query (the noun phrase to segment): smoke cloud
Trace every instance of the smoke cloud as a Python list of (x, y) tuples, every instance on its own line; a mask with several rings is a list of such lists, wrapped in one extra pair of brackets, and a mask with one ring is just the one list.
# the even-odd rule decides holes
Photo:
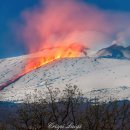
[(24, 21), (24, 25), (23, 25), (21, 30), (22, 38), (26, 44), (28, 51), (32, 53), (32, 52), (39, 51), (45, 48), (60, 46), (60, 45), (65, 44), (79, 43), (86, 46), (86, 47), (93, 48), (98, 48), (98, 46), (115, 43), (117, 44), (121, 44), (128, 41), (130, 34), (130, 26), (129, 28), (130, 20), (130, 14), (124, 13), (119, 13), (107, 11), (103, 11), (93, 6), (88, 5), (82, 2), (80, 2), (76, 0), (42, 0), (40, 6), (38, 6), (33, 9), (24, 11), (22, 14), (22, 17)]
[(113, 42), (113, 44), (116, 44), (126, 46), (130, 45), (130, 27), (127, 28), (127, 29), (120, 31), (122, 32), (117, 33), (116, 38)]

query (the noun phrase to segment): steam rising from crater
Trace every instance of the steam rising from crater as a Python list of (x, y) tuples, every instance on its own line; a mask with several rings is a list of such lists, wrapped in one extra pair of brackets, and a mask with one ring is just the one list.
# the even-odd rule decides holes
[(24, 20), (25, 24), (22, 28), (22, 38), (25, 42), (29, 52), (33, 52), (41, 50), (41, 49), (64, 45), (68, 45), (74, 43), (79, 43), (88, 47), (98, 46), (98, 45), (114, 41), (115, 43), (126, 37), (123, 35), (128, 35), (130, 31), (127, 31), (130, 21), (129, 14), (125, 13), (118, 13), (107, 11), (103, 11), (93, 6), (88, 5), (82, 2), (80, 2), (76, 0), (41, 0), (41, 4), (33, 9), (32, 10), (28, 10), (23, 12), (22, 16)]
[[(41, 5), (29, 10), (27, 10), (22, 13), (22, 17), (24, 21), (24, 25), (23, 25), (21, 30), (22, 38), (26, 44), (29, 53), (39, 52), (40, 50), (44, 52), (39, 56), (38, 60), (39, 61), (35, 60), (35, 66), (33, 61), (29, 61), (27, 67), (26, 66), (27, 72), (30, 66), (34, 66), (30, 70), (33, 68), (36, 68), (44, 64), (54, 60), (58, 58), (72, 57), (76, 57), (80, 56), (80, 52), (85, 48), (91, 48), (100, 46), (106, 44), (114, 43), (118, 44), (118, 41), (121, 41), (126, 36), (125, 32), (121, 31), (126, 29), (130, 23), (129, 14), (106, 11), (103, 11), (93, 6), (88, 5), (82, 2), (75, 0), (41, 0)], [(130, 31), (127, 31), (127, 37)], [(49, 49), (47, 51), (43, 51), (43, 50)], [(120, 36), (119, 34), (120, 31)]]
[(81, 2), (77, 2), (76, 0), (47, 0), (43, 2), (42, 2), (40, 7), (38, 7), (33, 10), (24, 12), (23, 15), (26, 24), (25, 25), (22, 31), (23, 37), (25, 41), (30, 52), (38, 51), (42, 49), (47, 48), (64, 45), (68, 45), (74, 43), (79, 43), (89, 47), (96, 42), (100, 42), (107, 38), (106, 34), (109, 35), (112, 31), (110, 27), (109, 28), (108, 23), (106, 20), (106, 14), (103, 13), (94, 7), (89, 6)]

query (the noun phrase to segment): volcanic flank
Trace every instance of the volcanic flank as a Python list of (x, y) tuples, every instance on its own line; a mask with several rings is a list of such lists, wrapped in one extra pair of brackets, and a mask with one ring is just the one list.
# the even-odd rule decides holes
[[(67, 58), (56, 60), (55, 61), (40, 67), (24, 75), (16, 81), (11, 84), (7, 86), (2, 90), (0, 92), (0, 99), (3, 101), (20, 101), (24, 100), (26, 96), (24, 95), (31, 93), (33, 94), (36, 90), (37, 92), (41, 91), (42, 92), (46, 86), (46, 82), (54, 88), (56, 87), (60, 89), (64, 88), (66, 84), (70, 84), (77, 85), (84, 93), (90, 91), (92, 92), (93, 97), (94, 96), (93, 92), (97, 94), (96, 90), (100, 90), (104, 92), (105, 92), (103, 99), (104, 98), (109, 97), (111, 96), (117, 98), (117, 97), (122, 98), (126, 98), (124, 99), (130, 98), (129, 94), (130, 90), (129, 88), (130, 80), (130, 71), (129, 67), (130, 61), (125, 59), (126, 60), (114, 59), (109, 59), (99, 58), (99, 59), (84, 57), (80, 57), (78, 58)], [(0, 65), (0, 77), (0, 81), (4, 83), (13, 77), (18, 73), (23, 70), (24, 62), (20, 61), (27, 58), (29, 56), (23, 56), (24, 58), (19, 57), (10, 59), (4, 59), (2, 63)], [(102, 96), (104, 95), (100, 94), (97, 96)], [(90, 97), (89, 93), (86, 95)], [(17, 71), (17, 68), (21, 70)], [(114, 93), (114, 92), (118, 92), (119, 93)], [(95, 90), (95, 91), (91, 91), (92, 90)], [(122, 87), (125, 86), (127, 87)], [(105, 89), (108, 88), (110, 89)], [(127, 89), (122, 89), (125, 88)], [(112, 91), (115, 90), (117, 91)]]
[(24, 68), (19, 74), (13, 75), (14, 76), (10, 79), (6, 79), (8, 80), (0, 85), (0, 90), (4, 89), (6, 87), (11, 84), (16, 82), (18, 80), (23, 76), (32, 71), (39, 68), (40, 67), (54, 61), (58, 59), (66, 58), (70, 58), (79, 57), (84, 55), (85, 56), (87, 55), (87, 51), (86, 53), (87, 48), (85, 46), (78, 44), (71, 44), (68, 46), (61, 46), (53, 48), (47, 48), (42, 50), (42, 51), (32, 54), (28, 55), (25, 60), (24, 62), (25, 62)]

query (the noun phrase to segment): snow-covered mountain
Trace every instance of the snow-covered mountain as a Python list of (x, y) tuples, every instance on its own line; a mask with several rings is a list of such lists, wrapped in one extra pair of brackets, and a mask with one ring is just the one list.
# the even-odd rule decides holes
[[(99, 97), (105, 100), (105, 99), (110, 97), (114, 98), (123, 99), (130, 99), (130, 60), (125, 59), (125, 60), (116, 59), (98, 58), (81, 57), (77, 58), (70, 58), (60, 59), (52, 62), (32, 71), (13, 82), (9, 84), (3, 89), (0, 92), (0, 100), (3, 101), (21, 101), (25, 99), (25, 95), (31, 93), (35, 92), (42, 91), (46, 88), (45, 84), (47, 83), (48, 85), (62, 89), (68, 84), (76, 85), (85, 93), (87, 97)], [(19, 74), (23, 69), (25, 65), (25, 59), (29, 57), (27, 55), (25, 56), (3, 59), (0, 60), (0, 86), (4, 83), (9, 82), (7, 81)]]
[(113, 45), (109, 47), (105, 48), (104, 48), (98, 51), (96, 55), (97, 57), (108, 58), (113, 58), (123, 59), (127, 58), (125, 59), (130, 59), (130, 46), (126, 47), (120, 46), (116, 44)]

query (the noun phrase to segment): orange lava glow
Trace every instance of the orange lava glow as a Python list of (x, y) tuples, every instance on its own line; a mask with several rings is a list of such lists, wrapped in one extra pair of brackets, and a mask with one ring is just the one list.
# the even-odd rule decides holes
[(56, 46), (52, 48), (48, 48), (42, 49), (43, 50), (36, 53), (32, 56), (34, 58), (29, 57), (31, 58), (28, 58), (27, 63), (25, 67), (23, 74), (24, 72), (24, 74), (29, 72), (40, 67), (53, 61), (57, 59), (65, 58), (69, 58), (80, 57), (82, 50), (83, 52), (84, 46), (79, 44), (74, 44), (64, 45), (60, 44), (62, 45), (56, 47)]

